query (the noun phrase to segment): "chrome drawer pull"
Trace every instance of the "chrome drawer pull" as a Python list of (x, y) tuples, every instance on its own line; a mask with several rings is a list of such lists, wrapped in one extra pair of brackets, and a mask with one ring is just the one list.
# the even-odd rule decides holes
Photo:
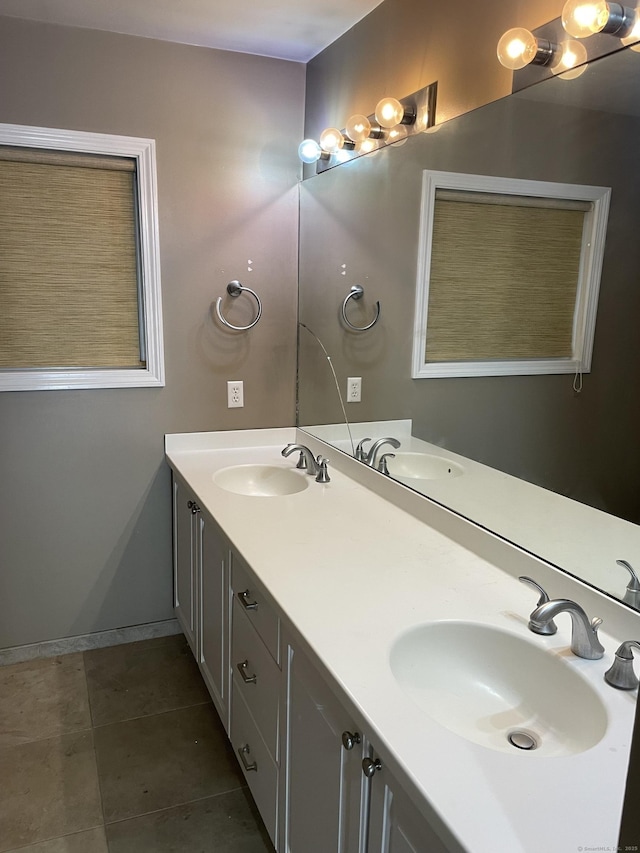
[(248, 744), (246, 744), (240, 747), (239, 747), (237, 751), (244, 768), (248, 772), (253, 771), (257, 771), (257, 763), (255, 760), (251, 763), (248, 762), (246, 757), (250, 752), (250, 748)]
[(242, 662), (236, 664), (238, 670), (243, 679), (244, 683), (248, 684), (252, 683), (253, 684), (257, 683), (257, 674), (249, 675), (247, 674), (248, 658)]
[(250, 601), (249, 598), (250, 594), (250, 590), (246, 589), (245, 591), (237, 593), (238, 598), (246, 610), (256, 610), (258, 607), (258, 603), (255, 601)]

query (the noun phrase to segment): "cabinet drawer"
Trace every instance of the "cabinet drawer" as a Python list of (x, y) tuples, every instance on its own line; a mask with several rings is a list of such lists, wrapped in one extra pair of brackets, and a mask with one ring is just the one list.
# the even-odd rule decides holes
[(257, 585), (246, 565), (234, 551), (232, 557), (232, 585), (235, 599), (241, 606), (241, 610), (246, 614), (275, 660), (280, 664), (280, 645), (279, 641), (280, 629), (280, 623), (276, 612)]
[(244, 612), (241, 604), (235, 599), (233, 607), (232, 649), (232, 666), (235, 694), (240, 691), (273, 757), (277, 759), (279, 697), (281, 672)]
[(272, 758), (239, 691), (234, 691), (232, 702), (231, 731), (230, 735), (232, 743), (248, 785), (272, 842), (277, 846), (276, 842), (278, 775), (277, 765)]

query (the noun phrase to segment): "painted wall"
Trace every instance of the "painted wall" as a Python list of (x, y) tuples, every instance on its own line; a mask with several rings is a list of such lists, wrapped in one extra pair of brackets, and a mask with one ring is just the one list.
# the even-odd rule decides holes
[[(159, 214), (167, 387), (154, 389), (0, 393), (0, 648), (172, 618), (170, 475), (162, 457), (164, 433), (290, 425), (294, 423), (297, 260), (297, 145), (302, 129), (305, 67), (300, 64), (93, 31), (0, 19), (0, 122), (65, 128), (155, 138), (157, 146)], [(265, 313), (259, 325), (247, 335), (222, 331), (210, 318), (210, 305), (236, 277), (262, 295)], [(245, 381), (245, 409), (226, 409), (226, 380)], [(234, 306), (230, 319), (242, 324), (250, 319), (250, 300)]]
[(424, 0), (385, 0), (375, 10), (311, 61), (308, 65), (305, 135), (316, 138), (325, 127), (334, 125), (342, 127), (349, 116), (355, 113), (371, 114), (378, 100), (387, 94), (402, 98), (438, 80), (437, 121), (443, 121), (503, 96), (511, 91), (511, 73), (498, 64), (495, 53), (497, 42), (504, 31), (517, 25), (533, 29), (560, 16), (563, 0), (460, 0), (455, 4), (428, 2)]

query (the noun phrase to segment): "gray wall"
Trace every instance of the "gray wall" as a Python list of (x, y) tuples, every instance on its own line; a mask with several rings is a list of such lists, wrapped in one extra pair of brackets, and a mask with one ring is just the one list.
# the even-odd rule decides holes
[[(301, 64), (98, 32), (0, 19), (0, 122), (65, 128), (155, 138), (157, 146), (159, 214), (167, 387), (160, 389), (23, 392), (0, 394), (0, 648), (164, 619), (172, 617), (171, 573), (170, 476), (163, 458), (163, 435), (175, 432), (291, 425), (294, 421), (297, 258), (297, 146), (302, 130), (305, 68)], [(235, 277), (259, 291), (264, 300), (264, 319), (250, 334), (223, 333), (210, 319), (210, 304)], [(245, 409), (226, 409), (226, 380), (245, 380)], [(236, 320), (243, 323), (248, 304), (234, 306)], [(224, 122), (215, 116), (221, 101), (229, 108)]]

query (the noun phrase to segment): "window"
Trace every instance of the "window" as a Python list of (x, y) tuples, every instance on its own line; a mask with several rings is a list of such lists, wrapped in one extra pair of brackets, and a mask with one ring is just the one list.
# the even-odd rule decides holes
[(163, 386), (164, 376), (154, 140), (9, 125), (0, 125), (0, 390), (18, 390)]
[(424, 172), (412, 377), (457, 376), (588, 372), (590, 365), (610, 189), (428, 171)]

